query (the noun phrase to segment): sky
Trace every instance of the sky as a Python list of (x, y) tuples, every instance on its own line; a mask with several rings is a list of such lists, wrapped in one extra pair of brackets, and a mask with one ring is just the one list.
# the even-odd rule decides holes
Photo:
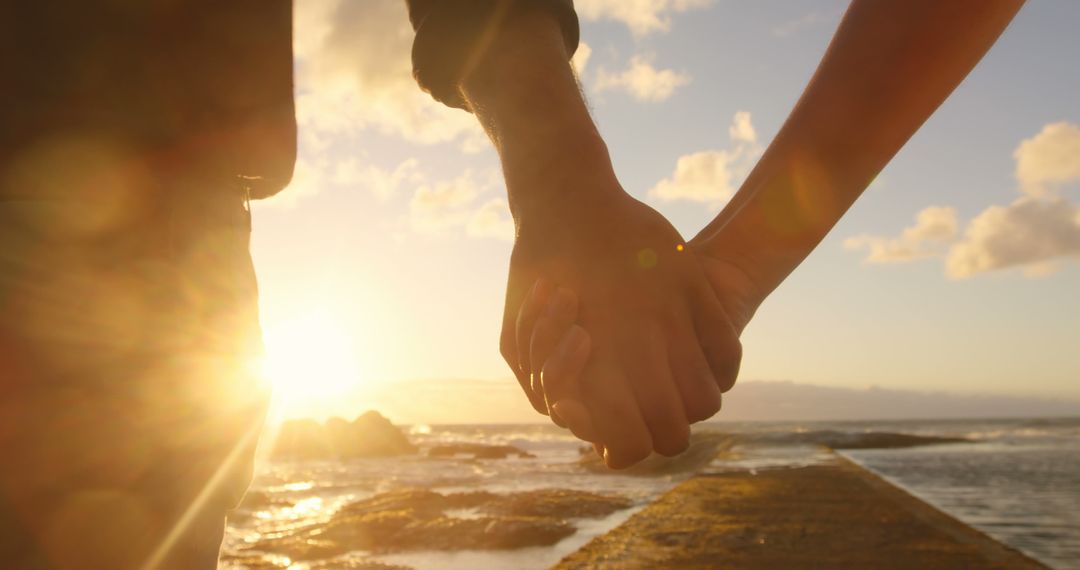
[[(541, 418), (531, 415), (497, 349), (504, 290), (513, 232), (497, 157), (471, 114), (441, 107), (417, 89), (410, 73), (411, 32), (402, 0), (306, 0), (296, 3), (296, 68), (300, 153), (294, 184), (279, 196), (256, 204), (253, 241), (268, 351), (267, 368), (289, 415), (355, 415), (368, 408), (389, 410), (391, 417), (423, 422), (429, 416), (464, 422)], [(1080, 51), (1080, 3), (1069, 0), (1033, 0), (1025, 7), (986, 58), (896, 157), (809, 259), (766, 301), (742, 337), (745, 355), (739, 382), (782, 381), (840, 389), (882, 389), (1080, 401), (1080, 74), (1075, 67)], [(828, 0), (749, 2), (714, 0), (577, 0), (583, 42), (573, 62), (624, 189), (663, 213), (688, 239), (719, 211), (780, 127), (820, 59), (847, 3)], [(477, 397), (440, 416), (436, 386)]]

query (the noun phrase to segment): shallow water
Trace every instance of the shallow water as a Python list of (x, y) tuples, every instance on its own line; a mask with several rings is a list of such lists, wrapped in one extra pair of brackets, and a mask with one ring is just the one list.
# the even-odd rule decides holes
[[(498, 493), (515, 493), (539, 489), (571, 489), (619, 495), (632, 499), (634, 506), (600, 519), (571, 520), (578, 532), (550, 547), (536, 547), (505, 551), (425, 551), (376, 556), (358, 553), (359, 557), (408, 566), (417, 570), (504, 569), (538, 570), (547, 568), (595, 536), (604, 533), (690, 474), (656, 477), (642, 477), (614, 474), (597, 475), (578, 465), (581, 443), (554, 427), (526, 425), (522, 426), (417, 426), (411, 429), (410, 439), (421, 447), (458, 442), (515, 445), (537, 456), (533, 459), (472, 460), (413, 457), (327, 462), (272, 462), (261, 466), (251, 490), (299, 502), (293, 508), (269, 508), (258, 511), (253, 516), (230, 523), (223, 551), (226, 555), (240, 553), (246, 545), (271, 532), (326, 519), (342, 505), (388, 491), (419, 487), (445, 493), (483, 490)], [(304, 570), (305, 566), (281, 558), (274, 560), (284, 568)], [(223, 564), (223, 569), (238, 570), (244, 566)], [(446, 513), (469, 518), (470, 512)]]
[(1080, 570), (1080, 420), (1061, 420), (1056, 422), (1032, 422), (1022, 421), (959, 425), (953, 424), (935, 426), (941, 434), (951, 429), (955, 434), (978, 438), (978, 443), (933, 446), (900, 450), (863, 450), (844, 452), (848, 457), (873, 470), (917, 496), (1001, 541), (1055, 568), (1066, 570)]
[[(872, 431), (973, 438), (976, 442), (904, 449), (848, 451), (845, 455), (879, 473), (937, 507), (1058, 569), (1080, 569), (1080, 420), (993, 421), (709, 424), (700, 430), (744, 434), (746, 441), (706, 467), (705, 471), (758, 470), (807, 465), (828, 460), (828, 455), (805, 440), (818, 431), (850, 437)], [(634, 507), (600, 519), (571, 520), (578, 532), (552, 546), (505, 551), (413, 552), (382, 555), (375, 559), (418, 569), (544, 569), (618, 523), (690, 474), (650, 477), (593, 473), (578, 465), (580, 444), (554, 427), (539, 425), (517, 426), (414, 426), (409, 436), (421, 447), (454, 442), (516, 445), (534, 454), (536, 459), (473, 460), (414, 457), (336, 462), (266, 463), (260, 469), (252, 489), (272, 497), (298, 501), (291, 507), (266, 507), (229, 523), (225, 546), (226, 555), (240, 552), (246, 545), (273, 532), (329, 518), (342, 505), (387, 491), (419, 487), (444, 493), (481, 490), (506, 494), (553, 487), (623, 495), (633, 500)], [(305, 565), (280, 558), (264, 560), (282, 568), (305, 570)], [(348, 556), (371, 558), (368, 553), (357, 552)], [(244, 566), (225, 564), (223, 568), (238, 570)], [(466, 511), (454, 516), (474, 516)]]

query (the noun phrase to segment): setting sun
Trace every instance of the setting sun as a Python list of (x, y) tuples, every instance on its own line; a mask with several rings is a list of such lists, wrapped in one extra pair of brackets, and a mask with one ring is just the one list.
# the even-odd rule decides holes
[(361, 369), (358, 363), (354, 339), (340, 322), (325, 312), (312, 312), (269, 326), (265, 333), (266, 353), (263, 364), (265, 379), (273, 385), (275, 398), (287, 408), (298, 403), (329, 399), (343, 394), (361, 382)]

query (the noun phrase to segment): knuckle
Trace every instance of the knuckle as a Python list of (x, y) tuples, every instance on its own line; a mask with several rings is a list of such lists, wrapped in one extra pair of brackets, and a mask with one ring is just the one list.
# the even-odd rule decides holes
[(499, 347), (499, 352), (507, 363), (513, 368), (517, 360), (517, 351), (516, 342), (513, 342), (505, 336), (500, 340)]
[(721, 392), (727, 392), (731, 390), (734, 386), (737, 380), (737, 371), (736, 371), (724, 377), (718, 378), (718, 386), (721, 390)]
[(721, 394), (716, 383), (702, 386), (702, 389), (698, 390), (694, 397), (689, 399), (685, 402), (685, 411), (688, 421), (692, 423), (707, 420), (718, 412), (721, 407)]
[(711, 350), (710, 361), (717, 385), (722, 392), (726, 392), (734, 386), (740, 369), (742, 354), (742, 345), (737, 338)]
[(724, 362), (737, 361), (741, 359), (742, 351), (741, 343), (737, 337), (725, 335), (723, 338), (713, 338), (709, 345), (709, 349), (715, 359)]
[(689, 447), (690, 433), (688, 426), (684, 425), (680, 426), (672, 425), (662, 432), (654, 435), (654, 449), (657, 453), (666, 457), (671, 457), (679, 455)]
[(651, 442), (644, 439), (636, 439), (634, 440), (624, 441), (617, 445), (612, 446), (608, 446), (608, 462), (610, 468), (617, 469), (623, 469), (628, 468), (644, 460), (650, 456), (653, 450)]
[(726, 368), (722, 374), (717, 375), (717, 385), (722, 393), (730, 391), (735, 384), (738, 376), (739, 368), (739, 362), (735, 361)]

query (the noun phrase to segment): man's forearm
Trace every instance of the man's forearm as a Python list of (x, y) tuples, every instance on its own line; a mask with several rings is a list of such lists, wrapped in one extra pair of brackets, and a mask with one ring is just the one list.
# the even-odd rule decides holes
[(1023, 0), (908, 0), (904, 2), (854, 1), (810, 83), (782, 129), (734, 199), (697, 238), (708, 251), (741, 260), (740, 265), (762, 286), (763, 296), (773, 289), (810, 253), (896, 153), (976, 65), (1019, 10)]
[[(568, 199), (567, 192), (576, 192), (575, 199), (587, 199), (580, 193), (592, 191), (591, 186), (580, 184), (582, 178), (598, 171), (613, 177), (606, 148), (590, 116), (569, 62), (569, 57), (556, 20), (545, 13), (537, 12), (519, 15), (504, 25), (483, 58), (462, 83), (463, 95), (470, 109), (479, 119), (499, 152), (507, 182), (511, 210), (518, 221), (532, 212), (560, 207), (559, 203)], [(570, 184), (572, 177), (577, 177), (578, 184)]]

